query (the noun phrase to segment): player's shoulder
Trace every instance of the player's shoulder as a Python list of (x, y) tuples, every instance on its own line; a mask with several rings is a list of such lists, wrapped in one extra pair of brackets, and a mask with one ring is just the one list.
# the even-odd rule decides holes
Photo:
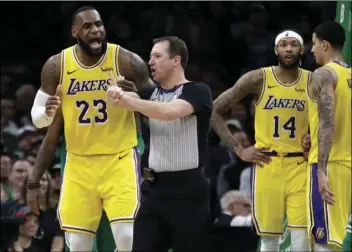
[(49, 64), (60, 64), (62, 52), (61, 52), (57, 54), (55, 54), (51, 56), (47, 59), (46, 64), (48, 63)]
[(60, 76), (61, 68), (61, 53), (62, 55), (61, 51), (60, 53), (50, 56), (44, 64), (42, 70), (42, 74), (49, 75), (53, 77), (58, 77)]
[(336, 69), (332, 66), (334, 65), (328, 64), (325, 65), (318, 68), (314, 71), (314, 75), (324, 82), (328, 82), (327, 81), (336, 83), (338, 78), (338, 73), (337, 69)]
[(126, 61), (130, 61), (132, 59), (137, 60), (135, 59), (143, 61), (139, 55), (121, 46), (119, 46), (119, 55), (118, 53), (119, 60)]
[(144, 75), (146, 70), (146, 74), (147, 72), (146, 66), (144, 60), (137, 54), (127, 49), (120, 46), (119, 50), (118, 51), (117, 59), (121, 74), (125, 76), (133, 78), (135, 75), (142, 74)]

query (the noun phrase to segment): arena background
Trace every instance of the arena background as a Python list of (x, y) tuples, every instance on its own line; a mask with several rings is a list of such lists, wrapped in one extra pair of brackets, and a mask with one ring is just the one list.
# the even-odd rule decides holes
[[(32, 165), (46, 130), (35, 130), (31, 124), (30, 111), (35, 94), (40, 85), (40, 71), (45, 61), (52, 55), (73, 44), (70, 31), (72, 14), (78, 7), (85, 5), (95, 6), (101, 13), (110, 42), (116, 43), (140, 55), (143, 59), (148, 60), (153, 38), (168, 35), (175, 35), (185, 40), (189, 48), (190, 58), (186, 73), (188, 79), (205, 81), (211, 88), (214, 97), (235, 83), (239, 76), (250, 70), (278, 63), (273, 48), (273, 41), (278, 31), (287, 28), (293, 28), (301, 33), (305, 41), (305, 54), (302, 60), (302, 67), (313, 71), (317, 67), (310, 51), (312, 30), (321, 22), (334, 19), (345, 27), (347, 38), (344, 53), (347, 63), (351, 64), (351, 1), (310, 2), (84, 2), (1, 2), (0, 7), (3, 15), (1, 40), (1, 203), (21, 197), (14, 192), (19, 190), (30, 166), (22, 166), (20, 173), (14, 165), (17, 159), (26, 159)], [(209, 135), (209, 159), (206, 166), (207, 176), (211, 179), (213, 221), (221, 216), (220, 200), (222, 195), (230, 190), (238, 190), (241, 171), (247, 168), (247, 164), (228, 154), (212, 130)], [(248, 227), (234, 228), (227, 226), (218, 227), (212, 231), (217, 248), (238, 248), (244, 244), (243, 248), (255, 250), (257, 238), (252, 235)], [(243, 131), (247, 134), (249, 142), (253, 142), (254, 131), (251, 96), (230, 111), (228, 117), (231, 126)], [(56, 205), (60, 189), (61, 177), (58, 164), (59, 153), (50, 168), (51, 188), (51, 199)], [(148, 129), (144, 127), (143, 132), (146, 143), (146, 151), (143, 157), (143, 165), (147, 167), (148, 147)], [(40, 240), (44, 229), (39, 229), (35, 239)]]

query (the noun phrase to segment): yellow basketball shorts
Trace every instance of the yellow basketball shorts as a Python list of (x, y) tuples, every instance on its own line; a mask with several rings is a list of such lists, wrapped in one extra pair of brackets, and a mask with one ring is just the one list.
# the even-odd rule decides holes
[(325, 244), (334, 245), (338, 247), (342, 246), (343, 241), (345, 234), (345, 227), (351, 212), (351, 177), (352, 167), (344, 164), (329, 162), (328, 164), (327, 171), (328, 183), (330, 188), (334, 194), (335, 203), (334, 205), (330, 205), (323, 201), (320, 194), (319, 189), (317, 171), (318, 168), (316, 164), (311, 165), (308, 171), (308, 229), (311, 245), (315, 242), (319, 244)]
[(58, 211), (58, 216), (61, 227), (65, 231), (95, 234), (99, 224), (102, 213), (102, 209), (104, 209), (111, 224), (118, 222), (129, 222), (133, 221), (138, 210), (140, 197), (139, 192), (140, 176), (138, 151), (135, 149), (130, 149), (117, 154), (111, 155), (79, 156), (68, 152), (65, 166)]
[(252, 193), (252, 221), (258, 235), (263, 236), (278, 236), (283, 234), (284, 215), (286, 211), (288, 226), (289, 229), (305, 229), (307, 225), (306, 210), (306, 179), (307, 162), (305, 162), (303, 157), (272, 157), (271, 164), (266, 164), (262, 167), (254, 165), (252, 169), (251, 177)]

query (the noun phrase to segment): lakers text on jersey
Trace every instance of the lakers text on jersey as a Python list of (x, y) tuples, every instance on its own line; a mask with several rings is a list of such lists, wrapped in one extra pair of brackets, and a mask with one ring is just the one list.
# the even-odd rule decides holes
[(107, 52), (96, 65), (89, 67), (82, 65), (79, 61), (75, 52), (75, 47), (71, 47), (63, 51), (62, 56), (63, 65), (62, 74), (62, 89), (64, 92), (62, 99), (62, 107), (65, 124), (65, 137), (67, 144), (67, 151), (79, 155), (115, 154), (122, 151), (133, 148), (137, 144), (136, 137), (136, 130), (134, 116), (133, 112), (123, 108), (118, 108), (108, 104), (106, 100), (106, 91), (111, 81), (108, 72), (112, 72), (115, 78), (119, 79), (119, 75), (116, 57), (119, 47), (112, 44), (108, 44)]
[(282, 234), (284, 216), (286, 211), (288, 224), (288, 228), (293, 229), (297, 228), (299, 229), (306, 228), (306, 163), (303, 157), (303, 151), (301, 145), (301, 139), (308, 131), (308, 122), (307, 99), (306, 89), (311, 73), (303, 69), (299, 69), (299, 76), (295, 82), (289, 85), (281, 83), (275, 74), (273, 66), (262, 69), (265, 77), (262, 93), (256, 104), (255, 121), (255, 131), (256, 147), (267, 147), (271, 150), (265, 154), (272, 156), (272, 160), (270, 164), (265, 164), (263, 168), (254, 166), (252, 172), (252, 198), (253, 202), (252, 214), (254, 225), (258, 235), (278, 235)]
[(62, 109), (64, 121), (64, 130), (66, 142), (67, 156), (58, 213), (62, 229), (74, 232), (95, 233), (99, 223), (103, 207), (111, 223), (119, 221), (132, 221), (138, 208), (139, 197), (138, 154), (134, 149), (137, 144), (136, 126), (133, 112), (126, 109), (115, 107), (107, 102), (106, 91), (111, 83), (109, 72), (117, 79), (121, 78), (118, 66), (118, 58), (119, 46), (112, 44), (108, 44), (106, 52), (94, 66), (87, 67), (80, 62), (76, 53), (76, 45), (62, 51), (61, 58)]
[(327, 169), (327, 175), (330, 188), (334, 194), (335, 204), (331, 205), (326, 204), (322, 199), (319, 192), (319, 187), (317, 179), (318, 145), (318, 128), (319, 122), (317, 105), (316, 101), (317, 99), (313, 94), (309, 94), (309, 103), (308, 101), (309, 110), (311, 142), (311, 147), (308, 160), (310, 167), (308, 171), (308, 193), (309, 211), (308, 218), (310, 239), (312, 243), (327, 244), (335, 245), (341, 247), (345, 233), (344, 228), (351, 210), (351, 178), (352, 174), (351, 161), (351, 68), (342, 65), (336, 62), (331, 62), (325, 66), (336, 73), (338, 79), (335, 88), (335, 104), (334, 117), (335, 127)]

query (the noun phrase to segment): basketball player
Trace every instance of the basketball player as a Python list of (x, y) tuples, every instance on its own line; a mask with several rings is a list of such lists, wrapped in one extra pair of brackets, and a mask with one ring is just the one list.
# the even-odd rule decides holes
[(39, 180), (51, 161), (56, 145), (61, 134), (64, 120), (64, 130), (67, 147), (67, 158), (58, 212), (61, 228), (66, 231), (66, 238), (71, 251), (91, 251), (93, 238), (98, 226), (103, 207), (109, 219), (116, 245), (119, 251), (128, 251), (132, 249), (133, 226), (132, 222), (137, 211), (139, 198), (138, 185), (139, 179), (136, 171), (137, 161), (137, 154), (134, 149), (137, 144), (136, 128), (133, 112), (123, 109), (107, 106), (105, 101), (107, 88), (110, 82), (109, 71), (117, 80), (125, 78), (133, 81), (138, 88), (152, 84), (145, 64), (140, 57), (115, 44), (107, 43), (103, 24), (99, 14), (93, 7), (82, 7), (75, 12), (73, 21), (72, 34), (77, 40), (77, 45), (67, 48), (57, 55), (52, 56), (44, 65), (41, 78), (42, 82), (41, 89), (37, 95), (42, 97), (37, 100), (37, 112), (43, 114), (46, 101), (45, 97), (53, 96), (56, 89), (61, 95), (61, 106), (53, 105), (55, 116), (45, 138), (38, 154), (36, 165), (28, 183), (28, 188), (33, 192), (28, 194), (33, 208), (36, 203), (35, 192), (39, 187)]
[(343, 61), (342, 50), (345, 40), (345, 32), (342, 26), (335, 22), (325, 22), (316, 27), (312, 37), (313, 43), (312, 51), (318, 64), (322, 66), (313, 73), (320, 80), (311, 84), (308, 94), (310, 98), (308, 103), (310, 124), (311, 147), (309, 155), (309, 192), (309, 234), (314, 238), (316, 251), (336, 251), (337, 247), (341, 247), (345, 232), (344, 228), (351, 212), (351, 122), (351, 68)]
[[(239, 79), (234, 86), (219, 96), (214, 103), (214, 109), (212, 117), (212, 126), (223, 141), (227, 143), (227, 146), (243, 160), (254, 163), (251, 176), (252, 184), (252, 218), (257, 234), (262, 237), (261, 251), (279, 251), (279, 241), (283, 231), (284, 216), (286, 211), (288, 226), (291, 232), (292, 244), (292, 251), (308, 251), (308, 242), (306, 228), (306, 163), (303, 156), (303, 149), (301, 145), (301, 139), (308, 130), (308, 113), (306, 104), (307, 100), (306, 89), (311, 73), (298, 67), (303, 50), (303, 39), (299, 34), (291, 30), (285, 30), (275, 38), (275, 52), (278, 57), (279, 65), (260, 69), (248, 72)], [(245, 149), (232, 136), (224, 119), (226, 113), (248, 94), (253, 94), (257, 96), (255, 112), (255, 135), (256, 145)]]

